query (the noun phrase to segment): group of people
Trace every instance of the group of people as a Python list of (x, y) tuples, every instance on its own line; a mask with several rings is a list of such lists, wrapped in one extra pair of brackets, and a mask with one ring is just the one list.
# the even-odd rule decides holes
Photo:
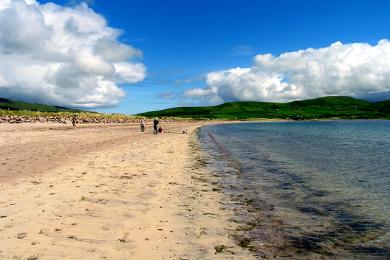
[[(158, 118), (156, 118), (153, 120), (153, 124), (154, 134), (163, 133), (164, 131), (162, 127), (158, 125), (160, 124), (160, 122)], [(146, 123), (145, 120), (142, 119), (140, 122), (141, 132), (145, 132)], [(72, 119), (71, 119), (73, 127), (77, 126), (76, 125), (77, 119), (76, 115), (73, 115)]]
[[(159, 127), (160, 122), (159, 122), (158, 118), (156, 118), (153, 120), (153, 124), (154, 134), (163, 133), (163, 129), (160, 125)], [(144, 120), (142, 118), (141, 122), (140, 120), (141, 132), (144, 132), (145, 130), (145, 128), (146, 124)]]

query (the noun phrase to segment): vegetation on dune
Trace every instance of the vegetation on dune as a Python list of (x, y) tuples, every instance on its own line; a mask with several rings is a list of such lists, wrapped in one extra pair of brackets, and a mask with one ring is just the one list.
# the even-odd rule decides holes
[(72, 118), (75, 113), (78, 119), (97, 119), (101, 118), (114, 120), (127, 119), (137, 119), (142, 117), (136, 115), (112, 114), (107, 114), (91, 112), (39, 112), (35, 111), (17, 110), (0, 110), (0, 116), (10, 116), (27, 117), (31, 118), (46, 117), (51, 117)]
[(92, 112), (78, 109), (72, 109), (64, 107), (46, 105), (16, 101), (8, 99), (0, 98), (0, 116), (8, 116), (27, 117), (31, 118), (48, 117), (54, 117), (71, 118), (75, 113), (78, 119), (96, 119), (101, 118), (114, 120), (129, 119), (136, 119), (141, 117), (121, 114), (104, 114), (96, 112)]
[(274, 119), (315, 119), (334, 118), (357, 119), (380, 118), (386, 118), (390, 119), (390, 101), (385, 101), (376, 103), (372, 103), (367, 101), (343, 96), (333, 96), (307, 100), (297, 101), (286, 103), (260, 102), (229, 102), (217, 106), (199, 107), (181, 107), (143, 113), (138, 115), (149, 117), (179, 117), (199, 119), (240, 119), (240, 120), (261, 118)]

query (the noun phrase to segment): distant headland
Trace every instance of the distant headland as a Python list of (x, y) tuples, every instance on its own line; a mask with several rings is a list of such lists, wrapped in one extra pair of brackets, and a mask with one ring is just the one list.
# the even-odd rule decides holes
[(100, 113), (64, 107), (24, 102), (8, 99), (0, 98), (0, 117), (10, 116), (23, 117), (47, 117), (63, 116), (68, 117), (76, 113), (81, 118), (93, 118), (95, 121), (102, 122), (115, 118), (115, 121), (121, 121), (133, 120), (142, 117), (151, 118), (155, 117), (166, 118), (178, 118), (200, 120), (240, 120), (273, 119), (308, 120), (323, 119), (390, 119), (390, 100), (378, 102), (373, 102), (346, 96), (329, 96), (320, 98), (294, 101), (286, 103), (247, 101), (229, 102), (214, 106), (178, 107), (161, 110), (142, 113), (134, 115), (104, 114)]

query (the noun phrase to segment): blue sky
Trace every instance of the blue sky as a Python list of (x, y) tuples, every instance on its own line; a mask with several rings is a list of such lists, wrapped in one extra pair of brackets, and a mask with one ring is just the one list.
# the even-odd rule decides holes
[[(117, 1), (96, 1), (93, 5), (93, 9), (104, 15), (112, 26), (122, 28), (125, 32), (124, 39), (144, 52), (144, 63), (148, 68), (148, 78), (137, 86), (128, 87), (129, 94), (118, 107), (107, 111), (135, 112), (159, 109), (179, 105), (181, 101), (160, 99), (158, 93), (179, 93), (188, 87), (205, 85), (201, 80), (187, 84), (177, 85), (175, 81), (195, 78), (210, 71), (239, 66), (250, 66), (254, 54), (269, 53), (278, 54), (283, 52), (312, 47), (323, 47), (337, 41), (348, 42), (365, 42), (374, 43), (383, 38), (389, 38), (390, 30), (390, 5), (388, 1), (288, 1), (284, 0), (260, 1), (253, 0), (249, 1), (204, 0), (190, 1)], [(241, 53), (236, 49), (247, 45), (250, 51)]]
[[(239, 66), (250, 66), (254, 54), (269, 53), (278, 54), (283, 52), (312, 47), (323, 47), (337, 41), (346, 42), (365, 42), (374, 43), (383, 38), (389, 38), (390, 30), (390, 5), (388, 1), (288, 1), (284, 0), (260, 1), (234, 1), (218, 0), (176, 1), (117, 1), (113, 2), (96, 0), (92, 7), (107, 18), (111, 26), (121, 28), (125, 31), (123, 39), (143, 51), (145, 63), (148, 69), (148, 78), (136, 86), (127, 87), (129, 93), (119, 106), (107, 111), (136, 112), (164, 108), (178, 105), (181, 101), (160, 99), (158, 93), (181, 93), (185, 88), (204, 85), (203, 81), (196, 81), (189, 84), (176, 85), (178, 80), (194, 79), (210, 71)], [(250, 51), (240, 53), (239, 46), (247, 46)]]
[[(135, 113), (194, 103), (182, 97), (186, 90), (206, 87), (205, 75), (211, 72), (240, 67), (251, 67), (255, 55), (270, 53), (277, 56), (283, 53), (304, 49), (327, 47), (334, 42), (351, 43), (360, 42), (375, 45), (379, 40), (390, 38), (390, 1), (337, 1), (271, 0), (267, 1), (243, 0), (237, 1), (221, 0), (163, 1), (141, 0), (137, 1), (125, 0), (108, 1), (104, 0), (89, 1), (89, 6), (97, 13), (105, 17), (110, 27), (121, 29), (123, 33), (118, 40), (141, 50), (144, 54), (140, 61), (147, 67), (147, 75), (144, 80), (135, 84), (121, 85), (127, 94), (118, 105), (107, 109), (101, 108), (96, 110), (106, 112)], [(67, 6), (76, 4), (81, 1), (61, 1), (53, 0), (56, 4)], [(42, 3), (53, 1), (38, 1)]]

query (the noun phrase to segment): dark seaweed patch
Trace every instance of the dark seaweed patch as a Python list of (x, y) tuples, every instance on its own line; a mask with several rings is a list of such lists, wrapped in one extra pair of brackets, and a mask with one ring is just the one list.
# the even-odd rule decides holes
[(325, 216), (329, 215), (328, 212), (324, 211), (325, 210), (314, 208), (316, 207), (304, 206), (298, 206), (298, 209), (303, 213), (315, 215)]
[(322, 242), (323, 242), (321, 238), (320, 237), (307, 235), (308, 236), (296, 237), (292, 237), (290, 238), (291, 242), (291, 245), (295, 247), (295, 248), (302, 249), (309, 251), (317, 251), (323, 247), (320, 245), (318, 245)]
[(368, 254), (372, 256), (380, 257), (384, 257), (384, 259), (390, 259), (390, 248), (381, 248), (373, 246), (357, 246), (350, 251), (352, 251), (356, 254), (362, 254), (366, 255)]
[(287, 190), (291, 188), (292, 184), (288, 182), (284, 182), (286, 183), (282, 183), (277, 186), (278, 189)]
[[(341, 248), (348, 250), (352, 253), (358, 249), (356, 248), (364, 249), (360, 246), (356, 246), (356, 244), (363, 243), (383, 234), (383, 230), (384, 226), (378, 223), (367, 221), (353, 221), (351, 218), (350, 221), (341, 223), (335, 223), (335, 226), (330, 230), (323, 232), (308, 232), (302, 235), (294, 237), (292, 235), (289, 239), (294, 247), (305, 250), (321, 253), (327, 252), (327, 254), (333, 253), (330, 251), (335, 247)], [(386, 253), (386, 250), (381, 248), (371, 247), (371, 250)], [(329, 245), (326, 247), (322, 245)], [(328, 248), (330, 244), (332, 247)], [(369, 254), (369, 251), (365, 252)]]
[(316, 191), (312, 191), (311, 195), (315, 197), (321, 197), (328, 196), (330, 193), (326, 191), (318, 190)]

